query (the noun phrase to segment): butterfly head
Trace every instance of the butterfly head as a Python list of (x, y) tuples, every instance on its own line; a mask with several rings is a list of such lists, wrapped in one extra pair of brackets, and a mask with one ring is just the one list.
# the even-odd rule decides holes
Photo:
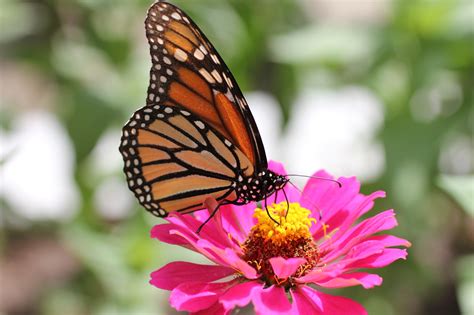
[(287, 176), (274, 173), (274, 171), (266, 170), (247, 178), (240, 177), (238, 182), (236, 191), (239, 196), (239, 199), (246, 203), (252, 201), (259, 201), (271, 195), (275, 192), (284, 188), (284, 187), (288, 182), (289, 180)]

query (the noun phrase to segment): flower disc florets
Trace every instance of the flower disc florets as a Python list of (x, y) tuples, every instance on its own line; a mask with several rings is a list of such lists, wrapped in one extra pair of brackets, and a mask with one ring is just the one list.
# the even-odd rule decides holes
[(269, 259), (274, 257), (293, 258), (304, 258), (307, 262), (301, 265), (294, 274), (295, 277), (301, 277), (316, 266), (320, 257), (318, 248), (311, 234), (309, 229), (316, 220), (309, 217), (310, 211), (301, 207), (299, 203), (292, 203), (282, 202), (278, 204), (267, 207), (271, 218), (265, 210), (259, 208), (255, 209), (254, 216), (258, 220), (257, 224), (253, 227), (247, 239), (242, 246), (244, 252), (243, 259), (253, 266), (262, 275), (261, 278), (268, 286), (275, 284), (289, 289), (293, 286), (292, 277), (285, 279), (280, 279), (275, 275)]

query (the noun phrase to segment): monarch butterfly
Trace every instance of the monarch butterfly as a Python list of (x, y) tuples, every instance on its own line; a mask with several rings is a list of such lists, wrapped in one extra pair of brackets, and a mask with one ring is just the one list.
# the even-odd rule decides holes
[(130, 190), (134, 193), (141, 205), (157, 217), (165, 217), (171, 212), (188, 213), (202, 209), (206, 198), (213, 197), (220, 205), (227, 204), (243, 205), (253, 201), (259, 201), (282, 189), (288, 182), (287, 177), (268, 170), (264, 147), (254, 119), (240, 89), (231, 73), (215, 49), (189, 16), (175, 6), (165, 2), (156, 2), (149, 10), (145, 21), (146, 35), (149, 44), (152, 63), (146, 105), (135, 112), (123, 128), (120, 149), (125, 164), (124, 169)]

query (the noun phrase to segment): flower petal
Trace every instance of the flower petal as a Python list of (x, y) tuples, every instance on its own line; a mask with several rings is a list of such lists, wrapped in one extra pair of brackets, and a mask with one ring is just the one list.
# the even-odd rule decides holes
[[(188, 235), (193, 239), (205, 239), (212, 243), (216, 246), (223, 247), (228, 247), (233, 245), (230, 241), (227, 235), (220, 224), (220, 223), (213, 219), (206, 223), (199, 234), (196, 233), (201, 226), (203, 222), (199, 221), (192, 215), (182, 215), (173, 213), (165, 219), (179, 227), (180, 227), (180, 231)], [(203, 216), (207, 219), (210, 214), (207, 210), (198, 212), (202, 213), (209, 213)]]
[(203, 249), (213, 253), (214, 257), (220, 261), (222, 265), (229, 266), (236, 270), (248, 279), (256, 279), (258, 276), (256, 270), (246, 262), (233, 250), (229, 248), (222, 249), (215, 247), (208, 243), (204, 240), (199, 240), (199, 247)]
[[(321, 214), (325, 222), (326, 223), (339, 213), (339, 211), (345, 209), (345, 206), (350, 202), (359, 194), (360, 184), (354, 177), (350, 178), (339, 178), (342, 187), (340, 187), (334, 182), (323, 180), (324, 178), (333, 179), (333, 177), (324, 171), (319, 171), (314, 174), (315, 177), (320, 177), (320, 179), (316, 178), (310, 178), (304, 188), (301, 198), (301, 205), (313, 212), (313, 217), (318, 218)], [(319, 231), (320, 226), (316, 225), (312, 231)], [(338, 227), (331, 223), (330, 226)]]
[(351, 264), (346, 266), (346, 268), (379, 268), (384, 267), (390, 264), (399, 259), (406, 259), (407, 255), (408, 255), (406, 249), (386, 248), (382, 253), (373, 255), (364, 259), (358, 260)]
[(321, 304), (320, 308), (322, 314), (337, 315), (345, 315), (349, 314), (354, 315), (367, 315), (367, 311), (358, 303), (350, 299), (344, 297), (336, 296), (329, 295), (315, 290), (307, 286), (305, 286), (300, 288), (299, 292), (306, 297), (307, 301), (317, 301), (319, 300)]
[(256, 220), (253, 216), (254, 211), (257, 206), (255, 202), (251, 202), (251, 203), (244, 205), (238, 207), (233, 205), (227, 205), (220, 207), (218, 215), (221, 215), (222, 226), (225, 231), (234, 239), (240, 244), (244, 243), (251, 229), (255, 224)]
[(214, 245), (210, 242), (204, 239), (199, 239), (194, 235), (180, 229), (181, 230), (170, 230), (170, 234), (178, 235), (185, 240), (188, 244), (183, 247), (193, 250), (203, 255), (218, 265), (222, 265), (227, 266), (226, 260), (222, 256), (223, 249), (220, 248)]
[(355, 245), (371, 235), (375, 233), (395, 227), (398, 223), (394, 217), (395, 215), (393, 210), (387, 210), (363, 221), (362, 222), (346, 231), (340, 233), (337, 237), (331, 238), (320, 245), (321, 250), (330, 253), (324, 256), (323, 261), (327, 263), (339, 257), (355, 247)]
[[(334, 234), (330, 237), (334, 240), (338, 238), (340, 234), (345, 233), (357, 220), (360, 217), (373, 207), (375, 199), (385, 197), (385, 192), (381, 191), (377, 191), (367, 196), (361, 194), (353, 195), (349, 194), (342, 198), (344, 196), (336, 196), (336, 198), (341, 197), (341, 201), (336, 201), (334, 205), (330, 206), (329, 210), (322, 208), (321, 213), (322, 216), (318, 223), (313, 227), (312, 231), (314, 231), (313, 236), (315, 239), (319, 239), (329, 234)], [(323, 223), (329, 227), (325, 230), (321, 229)], [(345, 182), (342, 177), (341, 182)], [(346, 202), (344, 205), (343, 201)]]
[(187, 244), (187, 242), (181, 237), (170, 233), (170, 230), (173, 230), (177, 228), (172, 224), (158, 224), (160, 225), (155, 225), (151, 230), (150, 235), (151, 233), (151, 238), (155, 238), (163, 242), (174, 245), (178, 245), (183, 246)]
[(325, 268), (322, 270), (318, 268), (318, 269), (313, 270), (308, 273), (302, 277), (296, 279), (297, 282), (302, 283), (317, 283), (327, 281), (338, 276), (343, 273), (343, 272), (342, 268), (333, 268), (330, 270), (325, 270), (329, 268)]
[[(216, 227), (215, 222), (211, 221), (203, 229), (199, 235), (196, 232), (201, 224), (200, 221), (196, 220), (192, 215), (186, 215), (172, 214), (165, 219), (170, 223), (168, 224), (163, 224), (154, 226), (151, 232), (151, 237), (175, 245), (179, 245), (198, 252), (203, 252), (198, 248), (195, 245), (199, 239), (204, 238), (215, 246), (223, 247), (234, 247), (234, 243), (230, 241), (227, 235), (222, 229), (221, 227)], [(216, 229), (214, 230), (207, 229), (212, 226)]]
[(251, 281), (249, 282), (244, 282), (236, 285), (231, 288), (226, 292), (219, 298), (219, 302), (223, 305), (225, 309), (232, 309), (237, 306), (242, 307), (246, 306), (251, 301), (252, 297), (259, 291), (263, 289), (263, 284), (257, 281)]
[[(298, 310), (298, 314), (312, 314), (316, 315), (319, 314), (323, 314), (323, 302), (319, 296), (317, 291), (309, 287), (305, 286), (301, 286), (294, 290), (291, 291), (293, 297), (294, 303), (294, 307)], [(309, 310), (309, 312), (305, 311)]]
[(292, 314), (292, 306), (287, 297), (283, 288), (275, 286), (272, 286), (255, 293), (256, 293), (253, 298), (253, 302), (256, 314), (261, 315)]
[[(267, 198), (271, 202), (279, 203), (284, 201), (295, 202), (299, 202), (301, 194), (299, 190), (294, 186), (289, 183), (283, 188), (284, 192), (278, 191)], [(277, 174), (284, 175), (288, 174), (282, 163), (270, 160), (268, 165), (268, 169), (276, 173)], [(275, 195), (276, 197), (276, 202), (275, 201)]]
[(407, 247), (411, 247), (411, 243), (408, 241), (404, 239), (391, 235), (377, 235), (366, 239), (369, 240), (377, 240), (381, 242), (387, 247), (400, 246)]
[(212, 283), (188, 281), (181, 284), (172, 291), (169, 299), (172, 307), (179, 311), (195, 312), (207, 309), (215, 304), (218, 300), (219, 296), (236, 282), (233, 280), (226, 283)]
[(354, 286), (358, 285), (362, 285), (366, 289), (373, 288), (374, 286), (378, 286), (382, 284), (383, 279), (379, 276), (375, 274), (364, 273), (360, 272), (360, 273), (343, 274), (339, 276), (324, 282), (316, 282), (317, 285), (328, 288), (338, 288)]
[(307, 294), (302, 293), (300, 289), (290, 291), (292, 296), (294, 313), (297, 314), (307, 314), (318, 315), (322, 314), (321, 312), (322, 302), (317, 294), (314, 294), (310, 292)]
[(269, 261), (271, 265), (276, 276), (281, 279), (285, 279), (289, 277), (294, 274), (299, 267), (301, 265), (305, 263), (306, 263), (306, 259), (302, 258), (292, 258), (286, 259), (282, 257), (276, 257), (269, 259)]
[(213, 304), (213, 305), (206, 309), (195, 312), (191, 312), (190, 315), (207, 315), (211, 314), (216, 315), (226, 315), (230, 314), (231, 309), (225, 309), (222, 304), (221, 304), (217, 302)]
[(151, 275), (150, 283), (158, 288), (166, 290), (171, 290), (183, 283), (190, 280), (204, 282), (211, 282), (231, 275), (236, 272), (232, 269), (227, 267), (215, 265), (206, 265), (184, 262), (171, 262), (158, 270), (154, 271)]

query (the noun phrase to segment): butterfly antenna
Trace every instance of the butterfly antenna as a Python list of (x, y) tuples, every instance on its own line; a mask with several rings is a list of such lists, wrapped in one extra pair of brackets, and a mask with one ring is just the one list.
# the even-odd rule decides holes
[(336, 183), (340, 187), (338, 188), (342, 188), (342, 183), (337, 180), (323, 177), (315, 176), (302, 175), (296, 174), (288, 174), (285, 176), (290, 177), (290, 176), (295, 177), (300, 177), (316, 179), (320, 180), (324, 180)]
[[(317, 210), (319, 214), (319, 220), (322, 221), (322, 213), (320, 209), (310, 200), (307, 198), (305, 198), (306, 202), (307, 202), (313, 206), (315, 210)], [(289, 180), (288, 182), (297, 190), (299, 191), (301, 196), (303, 197), (303, 193), (301, 189), (299, 187)], [(313, 176), (312, 178), (314, 178)]]

